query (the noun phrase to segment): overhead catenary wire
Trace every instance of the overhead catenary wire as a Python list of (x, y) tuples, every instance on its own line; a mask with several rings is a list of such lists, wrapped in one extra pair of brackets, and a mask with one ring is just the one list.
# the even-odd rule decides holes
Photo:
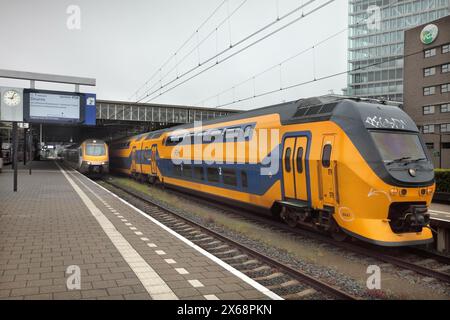
[[(207, 59), (201, 63), (201, 66), (198, 65), (193, 67), (182, 74), (177, 78), (171, 80), (164, 84), (162, 88), (166, 87), (180, 79), (196, 70), (200, 67), (213, 60), (234, 48), (240, 45), (262, 32), (265, 31), (274, 25), (283, 20), (307, 6), (317, 0), (310, 0), (298, 7), (290, 11), (279, 18), (262, 27), (249, 35), (244, 37), (243, 38), (217, 54)], [(329, 0), (323, 4), (313, 9), (307, 13), (302, 13), (302, 15), (296, 18), (290, 22), (265, 36), (260, 40), (256, 41), (251, 45), (244, 48), (244, 50), (255, 44), (284, 29), (292, 24), (297, 22), (308, 15), (322, 8), (335, 1), (336, 0)], [(140, 102), (146, 99), (158, 91), (158, 89), (146, 94), (135, 102)], [(220, 61), (215, 63), (216, 65), (220, 63)], [(168, 90), (162, 92), (163, 95)], [(228, 60), (226, 58), (221, 61)], [(208, 70), (212, 68), (209, 66)], [(151, 99), (147, 101), (154, 100)], [(238, 51), (242, 52), (243, 50)]]
[[(349, 30), (348, 26), (333, 34), (305, 49), (303, 49), (299, 52), (281, 61), (250, 77), (245, 80), (215, 94), (207, 97), (194, 104), (195, 105), (203, 104), (208, 101), (214, 98), (218, 95), (221, 95), (231, 90), (231, 89), (235, 90), (235, 88), (243, 85), (252, 80), (253, 80), (253, 90), (255, 93), (255, 79), (276, 68), (302, 55), (311, 50), (315, 51), (316, 48), (326, 42), (334, 38), (344, 32)], [(353, 24), (355, 26), (367, 21), (367, 18), (363, 18)], [(314, 56), (313, 57), (314, 61), (313, 62), (313, 75), (315, 78), (315, 52), (313, 52)], [(390, 4), (387, 8), (391, 7), (393, 5)]]
[[(164, 79), (180, 66), (179, 65), (187, 59), (195, 50), (199, 50), (200, 46), (206, 41), (216, 32), (216, 58), (221, 54), (218, 54), (218, 37), (217, 33), (219, 28), (227, 22), (248, 0), (244, 0), (226, 17), (208, 34), (204, 38), (199, 41), (197, 45), (193, 48), (180, 59), (176, 62), (175, 66), (174, 66), (162, 75), (159, 78)], [(154, 88), (159, 83), (155, 83), (143, 93), (139, 99), (138, 97), (136, 102), (139, 102), (146, 97), (146, 94)], [(199, 67), (206, 62), (199, 61), (197, 67)], [(158, 91), (164, 87), (161, 83), (159, 87), (155, 90)], [(179, 78), (175, 78), (174, 81), (178, 79)]]
[(141, 87), (137, 89), (133, 95), (129, 98), (130, 101), (133, 96), (137, 96), (140, 90), (146, 86), (149, 82), (155, 78), (157, 74), (161, 72), (162, 68), (163, 68), (173, 59), (175, 55), (189, 43), (203, 26), (213, 17), (228, 0), (223, 0), (213, 11), (196, 29), (182, 44), (175, 52), (174, 54), (168, 57), (165, 61), (155, 72)]
[(219, 108), (250, 100), (271, 94), (290, 89), (302, 86), (316, 82), (332, 78), (338, 76), (350, 73), (351, 72), (362, 70), (392, 61), (394, 61), (418, 54), (423, 54), (423, 50), (419, 50), (419, 51), (411, 53), (407, 55), (403, 55), (402, 57), (394, 57), (388, 58), (384, 61), (379, 62), (360, 67), (331, 74), (317, 78), (298, 83), (284, 87), (279, 89), (269, 90), (258, 94), (254, 93), (253, 95), (230, 102), (215, 106)]
[[(177, 84), (164, 91), (161, 92), (153, 97), (149, 96), (159, 92), (156, 90), (151, 93), (145, 98), (137, 102), (147, 99), (145, 102), (150, 102), (157, 98), (187, 82), (193, 79), (207, 71), (237, 55), (251, 47), (264, 40), (281, 31), (291, 25), (297, 22), (313, 13), (334, 2), (336, 0), (329, 0), (319, 6), (318, 6), (306, 13), (302, 13), (302, 16), (296, 18), (288, 23), (269, 33), (239, 50), (220, 60), (206, 68)], [(191, 72), (187, 72), (182, 75), (185, 75)], [(194, 68), (190, 71), (197, 69), (198, 68)], [(176, 79), (170, 82), (176, 81)], [(180, 74), (180, 79), (182, 76)], [(315, 1), (313, 0), (308, 2)]]
[(211, 99), (216, 97), (216, 95), (221, 95), (229, 91), (233, 88), (241, 86), (246, 83), (265, 74), (266, 73), (276, 68), (280, 65), (284, 64), (298, 57), (311, 50), (314, 46), (316, 47), (333, 38), (345, 32), (349, 28), (345, 28), (335, 33), (307, 48), (302, 50), (299, 52), (281, 61), (246, 79), (220, 92), (203, 99), (194, 105), (200, 104), (201, 102), (205, 102)]

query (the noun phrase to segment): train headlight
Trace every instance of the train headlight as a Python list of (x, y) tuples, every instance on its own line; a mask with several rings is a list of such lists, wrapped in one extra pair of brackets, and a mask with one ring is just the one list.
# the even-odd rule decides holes
[(410, 168), (409, 170), (408, 168), (408, 174), (409, 172), (410, 176), (415, 177), (416, 175), (416, 170), (414, 168)]
[(91, 165), (91, 162), (89, 161), (88, 160), (87, 165)]
[(433, 189), (434, 188), (430, 187), (428, 188), (427, 189), (427, 194), (430, 195), (433, 193)]
[(394, 196), (398, 195), (398, 189), (396, 188), (391, 188), (390, 193), (390, 194)]

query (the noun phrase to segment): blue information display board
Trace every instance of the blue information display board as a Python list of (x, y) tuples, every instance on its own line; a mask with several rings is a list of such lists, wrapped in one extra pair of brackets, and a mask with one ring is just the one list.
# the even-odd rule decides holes
[(84, 120), (84, 101), (82, 93), (62, 92), (44, 90), (24, 89), (24, 121), (32, 123), (49, 123), (72, 124), (81, 124)]
[(28, 89), (24, 89), (24, 94), (23, 117), (25, 122), (36, 123), (71, 124), (96, 125), (96, 95), (89, 93), (81, 93)]

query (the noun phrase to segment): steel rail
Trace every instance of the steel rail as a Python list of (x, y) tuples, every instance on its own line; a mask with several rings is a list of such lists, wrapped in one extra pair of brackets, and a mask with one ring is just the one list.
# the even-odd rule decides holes
[[(450, 274), (431, 269), (408, 261), (403, 260), (390, 254), (377, 251), (383, 249), (382, 247), (375, 248), (371, 248), (370, 245), (362, 245), (346, 242), (339, 242), (311, 228), (303, 227), (305, 228), (291, 227), (282, 222), (281, 222), (274, 218), (270, 218), (252, 213), (247, 211), (238, 211), (234, 208), (225, 204), (213, 203), (202, 197), (189, 195), (176, 191), (177, 193), (186, 198), (195, 199), (196, 203), (200, 200), (205, 204), (223, 210), (227, 210), (238, 216), (254, 220), (292, 233), (296, 235), (310, 237), (334, 246), (386, 262), (403, 268), (408, 269), (425, 276), (432, 277), (445, 282), (450, 283)], [(427, 255), (427, 257), (432, 258), (441, 263), (448, 264), (449, 258), (424, 251), (423, 255)], [(413, 253), (419, 255), (418, 249)], [(410, 251), (415, 249), (408, 248)]]
[(208, 234), (220, 240), (240, 249), (240, 250), (257, 259), (275, 268), (279, 269), (293, 278), (319, 291), (333, 296), (342, 300), (356, 300), (357, 298), (335, 287), (313, 277), (297, 269), (291, 267), (268, 256), (260, 252), (246, 246), (192, 220), (184, 216), (165, 206), (155, 202), (135, 192), (130, 191), (112, 182), (103, 180), (106, 183), (126, 193), (131, 196), (136, 198), (143, 202), (148, 203), (182, 220), (186, 223), (199, 229), (203, 232)]

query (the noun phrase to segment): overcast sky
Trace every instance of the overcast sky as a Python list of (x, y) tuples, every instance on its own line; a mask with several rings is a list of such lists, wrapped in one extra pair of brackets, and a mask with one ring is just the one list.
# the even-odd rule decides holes
[[(82, 87), (81, 91), (97, 93), (98, 99), (119, 100), (127, 101), (159, 68), (171, 56), (171, 62), (162, 70), (161, 75), (167, 74), (182, 57), (197, 45), (197, 35), (174, 58), (174, 53), (197, 28), (224, 0), (132, 0), (128, 1), (110, 0), (33, 0), (0, 0), (0, 68), (36, 72), (62, 74), (97, 78), (97, 88)], [(270, 37), (171, 91), (151, 101), (157, 103), (214, 106), (263, 92), (276, 89), (285, 86), (311, 80), (334, 73), (346, 70), (347, 31), (342, 33), (314, 49), (315, 60), (311, 50), (260, 77), (222, 95), (203, 102), (204, 99), (233, 86), (334, 34), (347, 26), (347, 0), (335, 0), (334, 2)], [(229, 0), (217, 12), (198, 32), (199, 41), (213, 31), (213, 35), (207, 40), (163, 80), (163, 84), (171, 80), (204, 60), (229, 47), (230, 43), (234, 44), (241, 39), (309, 0)], [(333, 90), (338, 94), (346, 85), (346, 76), (344, 75), (232, 105), (226, 107), (247, 109), (310, 96), (326, 94)], [(275, 24), (271, 29), (232, 49), (218, 59), (224, 58), (260, 37), (298, 17), (298, 13)], [(76, 14), (66, 12), (71, 5), (79, 6), (80, 10), (80, 29), (77, 29)], [(41, 84), (37, 88), (68, 90), (73, 90), (72, 86)], [(216, 26), (244, 1), (243, 5), (232, 16), (229, 24), (225, 23), (215, 32)], [(28, 82), (0, 79), (0, 85), (28, 86)], [(316, 0), (304, 8), (305, 14), (328, 0)], [(159, 74), (144, 87), (141, 93), (154, 85), (159, 86)], [(180, 81), (208, 66), (204, 65)]]

